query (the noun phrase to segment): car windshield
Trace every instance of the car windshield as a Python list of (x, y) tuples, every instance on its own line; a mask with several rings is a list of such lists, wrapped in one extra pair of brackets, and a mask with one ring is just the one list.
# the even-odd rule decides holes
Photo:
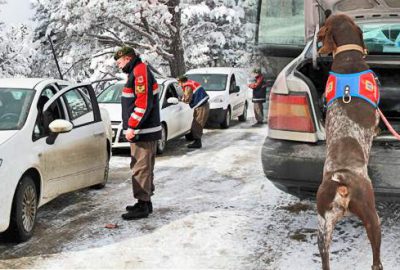
[[(125, 84), (113, 84), (107, 88), (97, 96), (98, 102), (101, 103), (112, 103), (119, 104), (121, 101), (121, 96), (124, 85)], [(159, 84), (159, 89), (161, 94), (158, 96), (161, 97), (162, 95), (163, 85)]]
[(193, 80), (201, 84), (206, 91), (223, 91), (226, 89), (227, 79), (228, 75), (224, 74), (187, 74), (187, 77), (191, 80)]
[(368, 49), (368, 54), (400, 54), (400, 23), (369, 23), (367, 24), (360, 24), (361, 30), (362, 28), (365, 43)]
[(17, 130), (22, 128), (25, 122), (28, 115), (29, 111), (35, 91), (30, 89), (4, 88), (0, 88), (0, 130)]

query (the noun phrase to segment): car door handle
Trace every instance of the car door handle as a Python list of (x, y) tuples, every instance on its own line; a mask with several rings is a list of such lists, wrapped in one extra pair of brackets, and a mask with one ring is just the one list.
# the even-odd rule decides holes
[(103, 137), (105, 133), (103, 132), (99, 133), (95, 133), (94, 136), (97, 137)]

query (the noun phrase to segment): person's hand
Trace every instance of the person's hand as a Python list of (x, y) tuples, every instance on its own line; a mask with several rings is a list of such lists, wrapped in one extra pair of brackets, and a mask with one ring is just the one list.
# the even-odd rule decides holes
[(135, 136), (134, 130), (132, 129), (128, 129), (125, 135), (125, 138), (129, 141), (131, 141)]

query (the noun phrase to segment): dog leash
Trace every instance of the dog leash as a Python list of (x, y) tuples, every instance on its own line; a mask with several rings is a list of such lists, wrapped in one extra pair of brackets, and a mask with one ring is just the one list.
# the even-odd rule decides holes
[(381, 118), (385, 124), (388, 129), (394, 137), (398, 140), (400, 140), (400, 136), (394, 129), (386, 118), (382, 112), (378, 107), (377, 109), (379, 114)]

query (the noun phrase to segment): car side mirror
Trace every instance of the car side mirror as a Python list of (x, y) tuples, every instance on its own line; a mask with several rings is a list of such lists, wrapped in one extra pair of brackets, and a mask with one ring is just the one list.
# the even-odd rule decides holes
[(46, 143), (51, 145), (54, 144), (55, 141), (59, 133), (66, 133), (71, 131), (73, 127), (73, 125), (71, 122), (61, 119), (56, 119), (49, 124), (49, 128), (51, 132), (49, 136), (47, 137), (46, 142)]
[(240, 87), (239, 86), (235, 86), (230, 92), (231, 93), (239, 93), (240, 91)]
[(179, 102), (178, 98), (172, 97), (171, 97), (167, 99), (167, 103), (170, 104), (176, 105), (180, 103)]

